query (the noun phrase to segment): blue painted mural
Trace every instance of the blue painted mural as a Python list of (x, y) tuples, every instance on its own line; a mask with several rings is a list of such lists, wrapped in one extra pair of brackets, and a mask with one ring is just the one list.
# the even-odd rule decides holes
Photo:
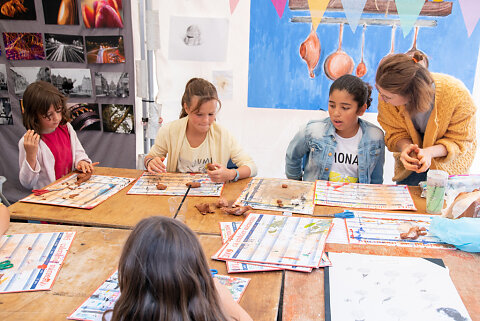
[[(282, 19), (278, 17), (271, 0), (251, 0), (248, 90), (248, 107), (289, 109), (324, 110), (328, 109), (328, 91), (332, 81), (326, 77), (323, 68), (325, 59), (338, 48), (339, 34), (339, 24), (320, 24), (317, 31), (321, 47), (321, 55), (317, 66), (314, 71), (315, 77), (310, 79), (306, 62), (300, 57), (299, 50), (301, 43), (310, 35), (311, 23), (290, 22), (293, 16), (310, 16), (309, 11), (290, 11), (287, 4)], [(419, 27), (416, 47), (428, 55), (430, 62), (429, 71), (447, 73), (462, 80), (471, 92), (473, 88), (480, 40), (480, 27), (477, 26), (469, 38), (458, 1), (454, 0), (452, 13), (444, 17), (419, 17), (423, 20), (436, 20), (438, 24), (434, 27)], [(374, 86), (376, 68), (380, 60), (390, 52), (392, 26), (368, 25), (365, 32), (364, 60), (367, 70), (363, 80)], [(353, 59), (356, 69), (361, 59), (362, 25), (359, 25), (354, 34), (349, 26), (344, 25), (342, 48)], [(394, 53), (405, 53), (413, 46), (414, 29), (404, 38), (401, 27), (397, 27), (395, 32)], [(374, 89), (372, 105), (368, 111), (377, 112), (377, 93)], [(345, 17), (343, 12), (326, 12), (325, 17)], [(380, 14), (362, 14), (362, 18), (385, 18)], [(387, 18), (398, 19), (398, 16), (391, 15)]]

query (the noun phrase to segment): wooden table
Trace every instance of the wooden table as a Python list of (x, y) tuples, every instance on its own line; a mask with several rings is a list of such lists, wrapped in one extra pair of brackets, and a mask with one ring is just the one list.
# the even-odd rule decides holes
[[(17, 223), (12, 223), (7, 232), (12, 234), (17, 233), (33, 233), (63, 231), (76, 231), (77, 233), (69, 252), (54, 284), (50, 291), (44, 291), (0, 294), (0, 320), (64, 320), (77, 308), (117, 269), (118, 262), (124, 243), (130, 232), (126, 230), (103, 228), (57, 225)], [(247, 277), (251, 279), (246, 291), (240, 302), (241, 306), (251, 315), (254, 320), (276, 320), (282, 282), (282, 272), (270, 272), (268, 273), (258, 273), (238, 274), (239, 277)], [(198, 237), (208, 258), (212, 255), (222, 246), (220, 236), (202, 235)], [(226, 274), (226, 268), (223, 262), (209, 260), (210, 266), (218, 270), (220, 274)]]
[[(478, 298), (480, 293), (480, 254), (469, 253), (457, 250), (446, 250), (383, 246), (366, 245), (327, 244), (326, 251), (331, 252), (344, 252), (377, 255), (402, 256), (433, 258), (441, 258), (449, 269), (451, 278), (461, 298), (469, 313), (472, 320), (480, 320), (480, 302)], [(311, 273), (286, 272), (284, 287), (283, 320), (325, 320), (324, 299), (324, 269), (317, 269)]]
[[(125, 188), (91, 210), (21, 202), (17, 202), (9, 207), (12, 219), (36, 220), (81, 225), (130, 229), (141, 219), (154, 215), (171, 216), (168, 204), (168, 196), (132, 195), (126, 195), (131, 185)], [(194, 197), (188, 196), (186, 204), (187, 208), (186, 223), (193, 230), (198, 233), (219, 235), (220, 231), (218, 223), (224, 221), (242, 221), (244, 217), (224, 214), (220, 209), (216, 209), (214, 214), (201, 215), (194, 205), (200, 203), (214, 203), (219, 199), (215, 197)], [(95, 167), (95, 174), (136, 178), (140, 177), (143, 171), (130, 169)], [(245, 179), (234, 183), (226, 183), (221, 195), (228, 200), (235, 201), (251, 179)], [(425, 213), (425, 199), (420, 199), (420, 187), (411, 187), (410, 191), (419, 212)], [(323, 206), (315, 206), (314, 214), (323, 214), (341, 212), (344, 208)], [(280, 215), (281, 211), (253, 211)]]

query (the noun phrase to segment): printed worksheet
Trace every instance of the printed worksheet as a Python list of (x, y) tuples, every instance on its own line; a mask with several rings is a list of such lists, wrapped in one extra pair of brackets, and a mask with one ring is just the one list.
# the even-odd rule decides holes
[(262, 263), (286, 266), (297, 266), (311, 268), (315, 268), (319, 266), (321, 261), (326, 239), (331, 227), (332, 220), (326, 219), (318, 219), (306, 217), (298, 217), (251, 213), (244, 221), (237, 231), (218, 252), (218, 259), (254, 263)]
[(183, 196), (186, 192), (187, 188), (186, 183), (193, 182), (201, 183), (199, 187), (190, 189), (188, 196), (220, 196), (224, 185), (223, 183), (213, 183), (207, 174), (197, 173), (171, 173), (153, 174), (145, 172), (135, 183), (126, 194), (157, 195), (164, 195)]
[[(257, 263), (251, 264), (244, 262), (230, 261), (226, 261), (226, 264), (228, 273), (255, 272), (265, 271), (280, 270), (285, 269), (279, 265), (265, 264)], [(222, 241), (225, 244), (230, 237), (232, 237), (242, 222), (220, 222), (221, 233)], [(326, 253), (323, 253), (321, 261), (319, 267), (331, 266), (331, 264)], [(312, 268), (306, 268), (295, 266), (291, 266), (287, 269), (300, 271), (305, 272), (311, 272)]]
[(4, 265), (14, 265), (8, 268), (0, 270), (0, 293), (48, 290), (52, 287), (54, 281), (60, 270), (68, 251), (75, 236), (76, 232), (56, 232), (52, 233), (12, 234), (0, 237), (0, 260)]
[(314, 182), (309, 182), (285, 179), (269, 178), (252, 178), (235, 203), (243, 206), (248, 205), (255, 209), (275, 211), (285, 211), (302, 214), (313, 214), (314, 210), (314, 205), (313, 201), (314, 195)]
[(131, 178), (98, 175), (94, 175), (87, 181), (77, 185), (77, 174), (73, 174), (55, 184), (41, 190), (42, 194), (38, 195), (32, 194), (19, 201), (26, 202), (72, 207), (87, 209), (93, 208), (118, 192), (131, 183), (135, 179)]
[(416, 208), (407, 186), (405, 185), (396, 185), (366, 184), (342, 182), (336, 182), (317, 180), (315, 184), (315, 205), (321, 205), (360, 208), (370, 209), (393, 210), (416, 210)]
[[(443, 242), (435, 236), (429, 233), (430, 223), (433, 217), (432, 215), (418, 214), (390, 213), (354, 211), (355, 218), (345, 219), (345, 226), (350, 244), (367, 244), (395, 246), (452, 249), (456, 248)], [(426, 235), (421, 235), (414, 239), (401, 239), (400, 234), (408, 232), (412, 227), (424, 228)]]

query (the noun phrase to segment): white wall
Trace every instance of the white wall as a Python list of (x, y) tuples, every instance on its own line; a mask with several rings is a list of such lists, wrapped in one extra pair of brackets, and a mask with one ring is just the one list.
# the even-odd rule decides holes
[[(212, 70), (233, 70), (233, 100), (222, 100), (223, 107), (218, 117), (219, 123), (227, 127), (256, 161), (259, 169), (258, 175), (268, 177), (284, 177), (285, 152), (288, 144), (300, 126), (312, 119), (324, 118), (328, 114), (323, 111), (287, 110), (251, 108), (247, 107), (249, 40), (249, 25), (250, 1), (240, 0), (234, 14), (230, 15), (229, 0), (187, 0), (179, 1), (157, 0), (153, 5), (153, 10), (159, 10), (160, 24), (160, 36), (162, 49), (156, 53), (157, 63), (158, 85), (159, 89), (157, 99), (163, 106), (162, 114), (166, 123), (178, 118), (180, 109), (180, 101), (186, 82), (192, 77), (201, 77), (212, 80)], [(199, 17), (226, 18), (230, 20), (227, 62), (206, 62), (168, 61), (169, 15)], [(384, 173), (384, 183), (390, 183), (393, 175), (393, 156), (387, 151)], [(480, 100), (480, 83), (479, 76), (480, 64), (478, 64), (475, 88), (475, 96), (478, 107)], [(376, 114), (367, 113), (363, 118), (377, 124)], [(475, 171), (480, 172), (480, 152), (477, 152)], [(143, 145), (139, 145), (139, 153), (143, 152)], [(138, 129), (137, 135), (141, 133)], [(142, 109), (137, 107), (137, 111)]]

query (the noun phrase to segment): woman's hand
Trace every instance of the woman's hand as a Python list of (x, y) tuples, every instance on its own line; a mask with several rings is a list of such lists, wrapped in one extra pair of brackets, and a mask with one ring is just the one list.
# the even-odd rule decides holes
[(217, 163), (212, 163), (212, 164), (217, 169), (213, 170), (208, 170), (207, 168), (207, 173), (212, 181), (216, 183), (225, 183), (234, 179), (236, 175), (236, 171), (229, 169), (222, 165)]
[(84, 160), (80, 160), (82, 161), (79, 161), (76, 167), (77, 170), (83, 173), (92, 172), (94, 164), (92, 164)]
[(40, 139), (40, 135), (35, 133), (34, 130), (27, 130), (27, 131), (24, 136), (24, 147), (26, 154), (26, 159), (32, 169), (35, 170), (36, 164), (36, 158), (38, 151), (39, 143)]
[(145, 161), (146, 167), (146, 168), (149, 172), (153, 174), (164, 173), (166, 172), (166, 167), (164, 163), (163, 162), (165, 158), (166, 157), (160, 157), (156, 157), (150, 158)]
[(419, 162), (420, 168), (415, 171), (418, 173), (424, 172), (426, 171), (430, 168), (433, 156), (430, 152), (429, 149), (419, 149), (418, 153), (417, 151), (417, 156), (419, 160)]
[(420, 150), (417, 144), (407, 144), (403, 149), (400, 156), (400, 160), (406, 169), (411, 171), (415, 171), (416, 172), (421, 166), (419, 158), (417, 156)]

